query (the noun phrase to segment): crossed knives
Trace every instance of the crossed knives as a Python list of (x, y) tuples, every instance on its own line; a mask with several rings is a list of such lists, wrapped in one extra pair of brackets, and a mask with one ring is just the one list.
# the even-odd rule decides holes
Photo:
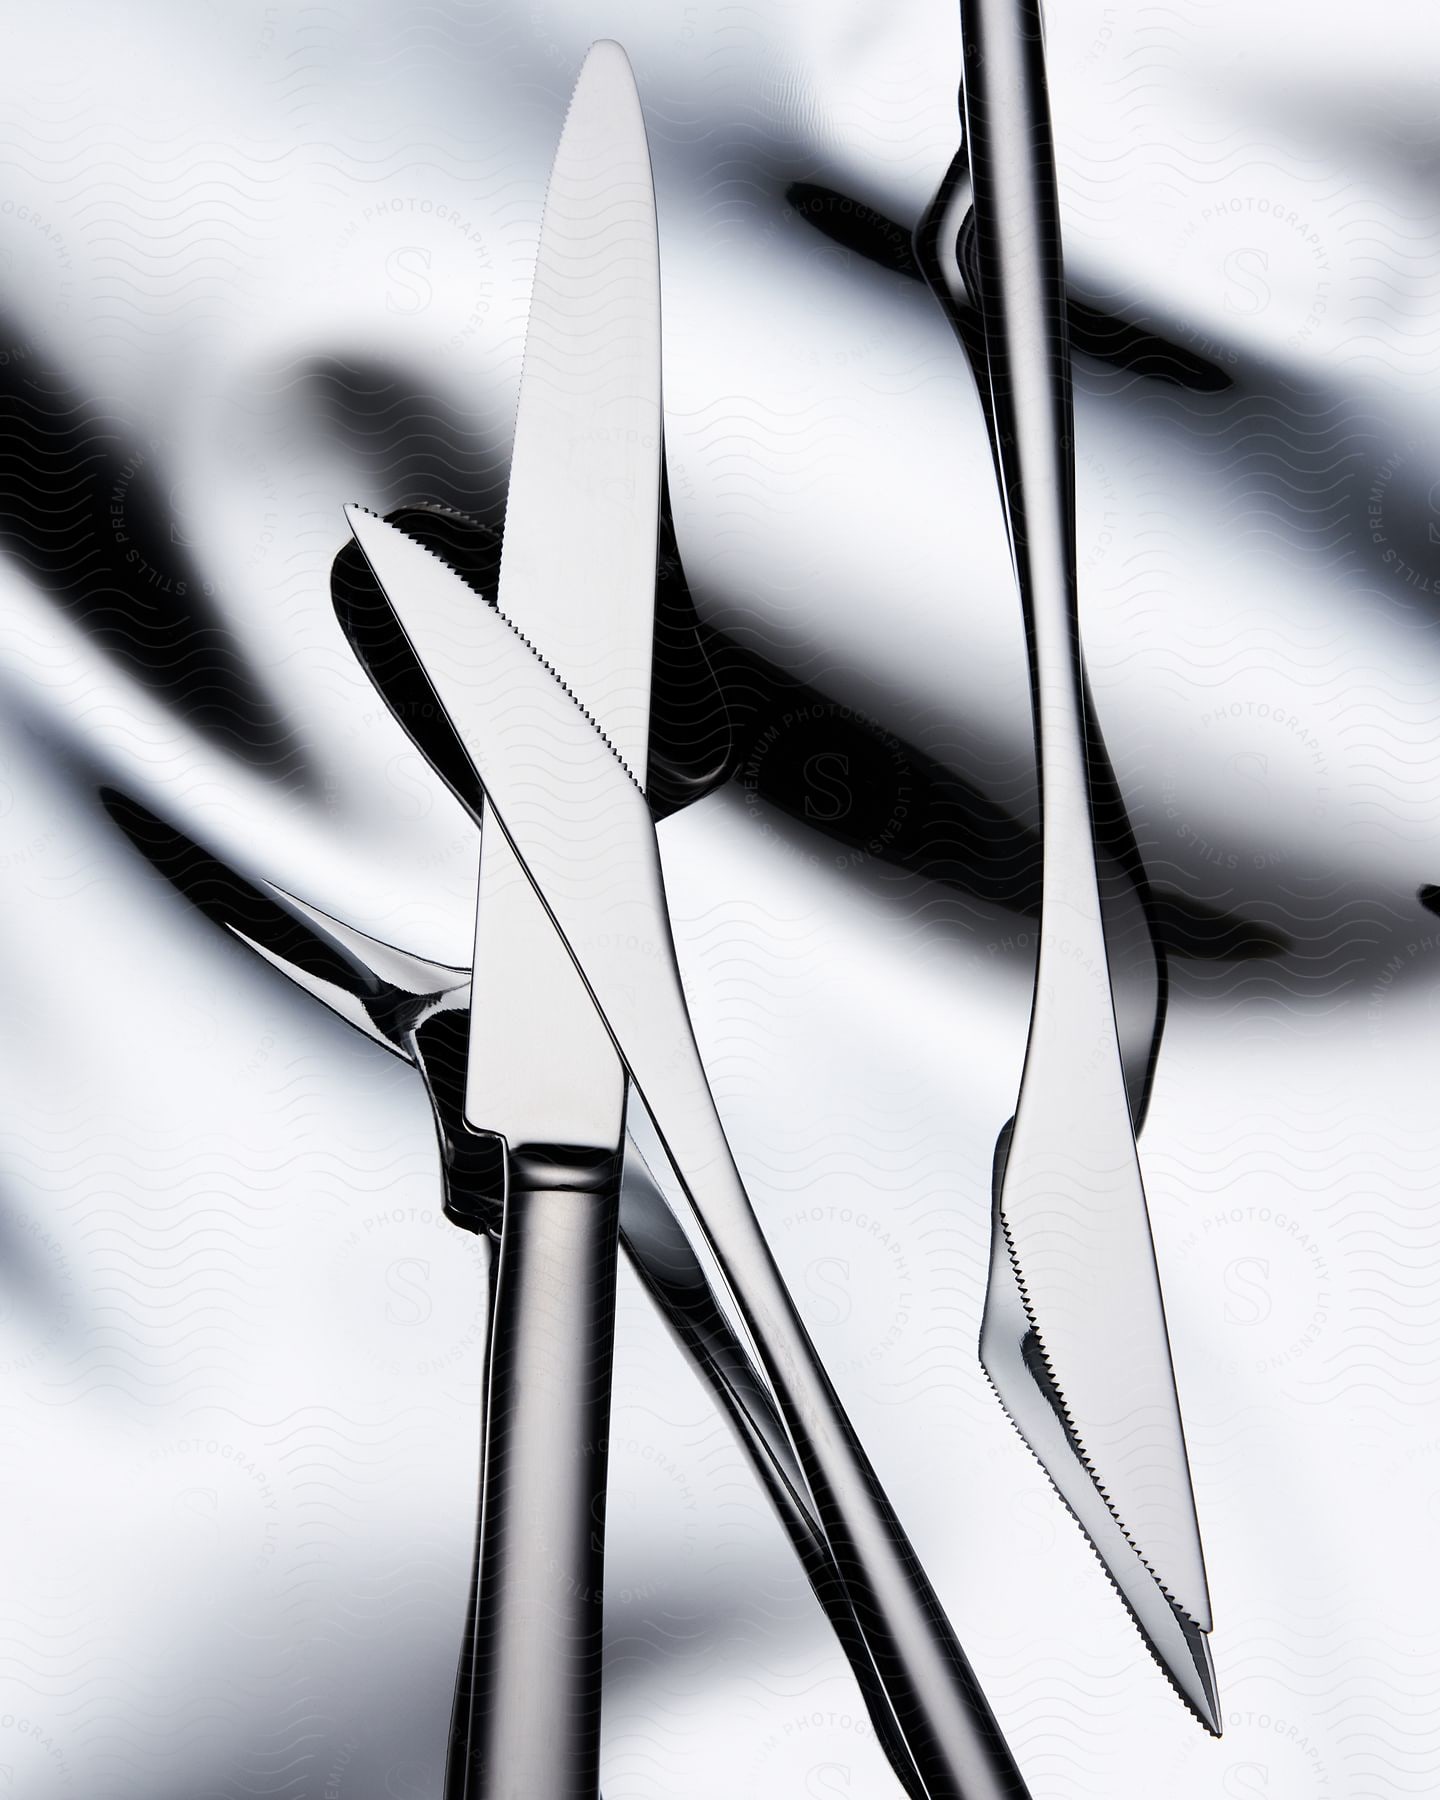
[[(495, 603), (396, 523), (347, 507), (352, 533), (436, 707), (398, 706), (394, 682), (355, 644), (383, 698), (483, 827), (472, 973), (425, 964), (271, 890), (336, 956), (323, 976), (233, 925), (262, 955), (426, 1074), (440, 1132), (450, 1217), (496, 1237), (476, 1573), (456, 1695), (446, 1800), (597, 1800), (604, 1508), (617, 1257), (621, 1248), (737, 1431), (846, 1653), (895, 1776), (914, 1800), (995, 1800), (1028, 1792), (957, 1638), (821, 1363), (753, 1212), (705, 1077), (680, 981), (647, 782), (662, 444), (660, 264), (650, 162), (640, 102), (624, 51), (600, 41), (582, 67), (552, 169), (538, 247)], [(1086, 694), (1075, 619), (1068, 368), (1049, 122), (1035, 0), (976, 0), (966, 11), (965, 146), (920, 233), (928, 276), (951, 316), (983, 394), (1030, 640), (1047, 853), (1040, 964), (1020, 1105), (997, 1148), (992, 1255), (980, 1353), (1003, 1404), (1092, 1542), (1162, 1668), (1205, 1725), (1219, 1731), (1205, 1574), (1120, 1044), (1106, 967), (1090, 816)], [(477, 1143), (503, 1145), (503, 1200), (474, 1178)]]

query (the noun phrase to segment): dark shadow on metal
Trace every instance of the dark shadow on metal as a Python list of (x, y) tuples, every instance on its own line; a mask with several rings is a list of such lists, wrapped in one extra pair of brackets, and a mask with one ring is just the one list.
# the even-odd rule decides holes
[(70, 385), (59, 368), (34, 348), (0, 360), (0, 547), (115, 666), (141, 683), (190, 729), (287, 785), (300, 785), (311, 771), (303, 746), (257, 668), (240, 649), (215, 590), (197, 564), (181, 502), (183, 483), (165, 445)]

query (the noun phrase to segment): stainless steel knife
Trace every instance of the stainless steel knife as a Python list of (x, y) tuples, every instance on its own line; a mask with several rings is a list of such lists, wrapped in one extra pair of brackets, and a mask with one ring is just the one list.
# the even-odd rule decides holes
[(1200, 1720), (1218, 1735), (1221, 1717), (1209, 1644), (1210, 1602), (1156, 1259), (1130, 1109), (1142, 1102), (1153, 1044), (1145, 1019), (1119, 1015), (1100, 904), (1089, 754), (1096, 735), (1081, 654), (1074, 532), (1073, 404), (1059, 205), (1038, 0), (966, 0), (962, 14), (964, 143), (917, 235), (921, 265), (951, 318), (979, 387), (1027, 629), (1043, 813), (1044, 865), (1039, 953), (1030, 1034), (1015, 1117), (996, 1148), (990, 1277), (981, 1334), (981, 1359), (1006, 1409), (1090, 1538), (1160, 1664)]
[(998, 1800), (1027, 1791), (972, 1670), (815, 1353), (748, 1201), (713, 1102), (691, 1029), (672, 942), (654, 828), (636, 773), (542, 657), (500, 611), (486, 611), (460, 646), (453, 622), (474, 609), (471, 591), (438, 558), (385, 522), (353, 506), (346, 511), (357, 540), (472, 762), (486, 796), (486, 818), (500, 826), (582, 977), (632, 1080), (770, 1380), (857, 1621), (929, 1800)]
[[(604, 1522), (625, 1074), (582, 983), (500, 832), (487, 823), (482, 831), (465, 1098), (467, 1122), (504, 1139), (507, 1174), (488, 1361), (477, 1594), (456, 1702), (447, 1800), (594, 1800), (598, 1789)], [(653, 192), (644, 124), (629, 62), (617, 43), (594, 44), (578, 78), (551, 171), (540, 232), (518, 403), (498, 598), (596, 714), (644, 781), (647, 752), (661, 453), (659, 272)]]

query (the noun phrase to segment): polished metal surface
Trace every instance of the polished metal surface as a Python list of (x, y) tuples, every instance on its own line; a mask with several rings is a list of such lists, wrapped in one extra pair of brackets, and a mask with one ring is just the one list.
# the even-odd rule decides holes
[(472, 1626), (462, 1648), (446, 1795), (448, 1800), (599, 1800), (604, 1519), (616, 1281), (618, 1153), (581, 1170), (574, 1146), (565, 1146), (545, 1172), (512, 1158), (495, 1280), (486, 1398), (481, 1522)]
[(236, 919), (225, 920), (226, 928), (267, 962), (378, 1045), (415, 1060), (418, 1027), (442, 1013), (469, 1009), (471, 984), (470, 971), (433, 963), (381, 942), (268, 883), (264, 885), (285, 910), (296, 915), (345, 956), (356, 979), (348, 981), (306, 967), (255, 935)]
[[(1172, 1598), (1119, 1519), (1082, 1446), (1027, 1306), (1001, 1203), (1013, 1122), (1002, 1132), (995, 1163), (995, 1202), (986, 1303), (981, 1329), (981, 1359), (1009, 1415), (1085, 1531), (1166, 1675), (1203, 1724), (1218, 1735), (1221, 1716), (1214, 1666), (1205, 1630)], [(1167, 973), (1153, 933), (1135, 852), (1084, 678), (1080, 671), (1090, 812), (1097, 789), (1114, 794), (1131, 866), (1115, 867), (1113, 849), (1092, 841), (1096, 869), (1109, 875), (1100, 903), (1104, 956), (1131, 1121), (1137, 1131), (1148, 1104), (1164, 1021)], [(986, 267), (976, 224), (968, 138), (957, 154), (917, 231), (917, 257), (971, 364), (987, 424), (1007, 529), (1013, 535), (1009, 489), (1016, 455), (1010, 393), (1002, 369), (1000, 405), (992, 388), (983, 311)], [(1024, 129), (1041, 200), (1053, 182), (1053, 152), (1047, 127), (1037, 132), (1025, 113), (1045, 104), (1043, 45), (1022, 39), (1023, 67), (1000, 81), (996, 103), (976, 32), (968, 40), (975, 68), (969, 79), (991, 116), (979, 133), (979, 155), (988, 157), (994, 135), (1017, 123)], [(1039, 223), (1050, 234), (1051, 279), (1064, 276), (1057, 222)], [(1031, 340), (1019, 352), (1043, 363), (1054, 347)], [(1068, 361), (1050, 377), (1068, 389)], [(1032, 234), (1044, 206), (1030, 208)], [(1012, 31), (1014, 22), (1001, 19), (989, 28)], [(1035, 1008), (1051, 1010), (1052, 988)], [(1073, 513), (1073, 503), (1060, 488), (1057, 499)], [(1073, 491), (1073, 461), (1067, 478)]]
[[(483, 832), (480, 855), (465, 1100), (468, 1121), (504, 1139), (506, 1184), (490, 1338), (472, 1643), (462, 1651), (446, 1800), (597, 1800), (600, 1756), (605, 1512), (625, 1075), (582, 983), (500, 833)], [(661, 460), (659, 266), (648, 148), (632, 71), (617, 43), (593, 45), (579, 74), (548, 186), (529, 310), (499, 576), (499, 603), (543, 644), (552, 664), (625, 747), (640, 779), (645, 778)]]
[[(769, 1388), (716, 1301), (708, 1279), (675, 1214), (684, 1201), (657, 1143), (646, 1152), (627, 1140), (620, 1197), (620, 1246), (645, 1291), (719, 1412), (728, 1422), (760, 1488), (764, 1492), (848, 1661), (880, 1746), (907, 1792), (920, 1793), (910, 1756), (841, 1579)], [(352, 966), (325, 977), (228, 919), (225, 926), (283, 974), (377, 1043), (416, 1065), (424, 1076), (441, 1148), (447, 1215), (499, 1234), (504, 1195), (476, 1184), (470, 1130), (461, 1110), (462, 1086), (430, 1061), (436, 1051), (423, 1027), (443, 1013), (453, 1014), (468, 1041), (469, 975), (397, 951), (272, 888), (271, 893), (315, 929), (319, 943), (342, 949)], [(477, 1615), (474, 1593), (464, 1635), (457, 1698), (463, 1695), (463, 1714), (452, 1726), (450, 1780), (462, 1784), (473, 1777)], [(650, 1124), (642, 1113), (637, 1123), (642, 1133)]]
[[(653, 193), (643, 116), (629, 63), (619, 45), (602, 41), (589, 50), (572, 98), (548, 185), (528, 317), (505, 518), (498, 603), (591, 710), (643, 783), (647, 761), (661, 456), (660, 273)], [(466, 1105), (472, 1124), (500, 1133), (510, 1143), (618, 1144), (625, 1079), (574, 971), (499, 833), (482, 839)]]
[[(648, 1155), (627, 1139), (620, 1203), (620, 1244), (670, 1332), (733, 1429), (836, 1629), (843, 1634), (850, 1606), (834, 1593), (835, 1571), (804, 1480), (768, 1388), (713, 1297), (709, 1282), (650, 1163), (661, 1155), (658, 1143)], [(369, 1038), (420, 1069), (432, 1100), (446, 1183), (465, 1183), (459, 1165), (470, 1130), (449, 1082), (430, 1066), (425, 1024), (443, 1013), (453, 1014), (468, 1044), (469, 975), (398, 951), (273, 888), (275, 898), (313, 927), (319, 941), (339, 947), (353, 961), (349, 980), (323, 976), (230, 919), (225, 927), (290, 980)], [(488, 1194), (466, 1189), (447, 1198), (447, 1211), (454, 1217), (481, 1218), (491, 1235), (499, 1234), (503, 1196), (498, 1187)], [(666, 1180), (681, 1205), (684, 1193)]]
[[(685, 1191), (651, 1174), (663, 1164), (663, 1147), (636, 1154), (632, 1142), (620, 1211), (624, 1249), (667, 1324), (732, 1425), (849, 1665), (878, 1743), (903, 1789), (918, 1798), (927, 1791), (916, 1764), (930, 1755), (895, 1716), (895, 1675), (876, 1660), (872, 1634), (866, 1634), (769, 1390), (721, 1309), (674, 1213)], [(518, 1509), (515, 1492), (539, 1480), (553, 1442), (551, 1426), (536, 1428), (537, 1455), (525, 1457), (532, 1438), (520, 1427), (521, 1453), (502, 1455), (494, 1478), (483, 1460), (480, 1547), (462, 1648), (446, 1793), (462, 1800), (476, 1783), (500, 1778), (538, 1789), (591, 1782), (593, 1759), (575, 1755), (577, 1676), (545, 1686), (546, 1704), (516, 1714), (513, 1694), (541, 1681), (540, 1666), (571, 1658), (585, 1668), (600, 1601), (599, 1541), (591, 1534), (588, 1571), (567, 1571), (562, 1597), (551, 1596), (545, 1615), (551, 1634), (520, 1630), (490, 1616), (497, 1600), (527, 1587), (514, 1570), (561, 1533), (558, 1523), (527, 1538), (503, 1525)], [(573, 1331), (560, 1358), (546, 1336), (554, 1329), (552, 1312), (509, 1308), (504, 1334), (492, 1336), (516, 1391), (525, 1377), (533, 1405), (571, 1423), (585, 1480), (598, 1480), (593, 1383), (579, 1373), (583, 1360)], [(426, 1077), (447, 1170), (446, 1214), (473, 1229), (497, 1229), (498, 1202), (461, 1178), (460, 1166), (472, 1129), (456, 1113), (450, 1080), (441, 1078), (423, 1033), (414, 1029), (389, 1044), (415, 1059)], [(533, 1243), (568, 1241), (564, 1219), (574, 1196), (562, 1191), (556, 1233), (543, 1229), (544, 1188), (566, 1188), (565, 1159), (554, 1145), (539, 1144), (508, 1151), (505, 1210), (522, 1182), (542, 1191), (520, 1191)], [(604, 1260), (586, 1270), (551, 1268), (552, 1287), (614, 1282)], [(346, 1016), (355, 1009), (347, 988), (305, 978), (303, 984)], [(453, 622), (461, 643), (476, 600), (452, 578)], [(383, 994), (369, 998), (361, 1025), (377, 1035), (371, 1014), (392, 1020), (395, 998), (386, 981)], [(422, 729), (399, 707), (422, 752), (435, 746), (433, 726)], [(365, 967), (361, 935), (346, 928), (342, 944)], [(486, 1553), (506, 1565), (499, 1580), (485, 1586)], [(401, 959), (403, 979), (424, 985), (428, 972)], [(593, 1292), (581, 1317), (594, 1329), (601, 1317)], [(455, 1005), (446, 979), (444, 1005), (431, 1004), (421, 1021)], [(487, 1403), (487, 1432), (503, 1419), (503, 1409)], [(397, 957), (379, 945), (375, 965), (388, 970)], [(554, 1014), (543, 1019), (543, 1042), (554, 1045)], [(588, 1170), (594, 1160), (571, 1148), (568, 1161)], [(490, 953), (512, 959), (517, 942), (506, 940)], [(553, 1642), (557, 1618), (569, 1634), (566, 1647)], [(510, 912), (525, 939), (524, 909), (512, 904)], [(597, 1691), (585, 1689), (595, 1728)], [(590, 1360), (603, 1362), (605, 1346), (594, 1342)], [(415, 1008), (402, 1000), (398, 1015), (409, 1022)], [(602, 1025), (603, 1057), (613, 1056)], [(580, 1239), (594, 1254), (602, 1240)], [(603, 1095), (607, 1068), (596, 1070)], [(570, 961), (552, 930), (552, 946)], [(395, 698), (377, 678), (388, 704)]]
[(478, 629), (457, 651), (453, 623), (469, 604), (464, 584), (431, 553), (361, 507), (350, 506), (350, 525), (463, 744), (477, 747), (476, 772), (484, 782), (488, 814), (504, 833), (591, 992), (766, 1369), (856, 1616), (929, 1800), (995, 1800), (1028, 1792), (975, 1677), (823, 1369), (750, 1205), (711, 1096), (677, 969), (654, 830), (641, 788), (594, 720), (502, 614), (474, 611)]
[[(1027, 625), (1040, 777), (1044, 862), (1034, 1006), (1014, 1124), (997, 1171), (996, 1223), (1014, 1269), (992, 1254), (992, 1289), (981, 1341), (987, 1368), (1020, 1424), (1037, 1416), (1036, 1383), (1050, 1412), (1045, 1430), (1027, 1436), (1083, 1521), (1095, 1518), (1094, 1501), (1080, 1490), (1085, 1472), (1141, 1562), (1180, 1612), (1187, 1654), (1162, 1659), (1212, 1730), (1220, 1724), (1207, 1653), (1196, 1680), (1196, 1633), (1211, 1629), (1210, 1603), (1151, 1230), (1135, 1145), (1105, 940), (1092, 818), (1093, 793), (1077, 592), (1069, 323), (1040, 14), (1034, 1), (978, 0), (965, 11), (964, 139), (974, 200), (968, 237), (982, 348), (977, 373), (985, 384), (1010, 546)], [(1122, 1557), (1116, 1579), (1128, 1594), (1136, 1578)], [(1016, 1289), (1029, 1329), (1016, 1341)]]
[(1085, 1531), (1140, 1630), (1172, 1684), (1207, 1729), (1220, 1736), (1222, 1716), (1214, 1668), (1207, 1637), (1163, 1589), (1098, 1489), (1069, 1425), (1064, 1404), (1038, 1352), (1035, 1329), (1008, 1250), (999, 1200), (1007, 1136), (997, 1154), (996, 1206), (981, 1347), (982, 1359), (1005, 1409)]
[[(1213, 1740), (1175, 1700), (1087, 1543), (994, 1396), (976, 1357), (990, 1243), (993, 1146), (1014, 1109), (1031, 1007), (1040, 865), (1027, 654), (983, 408), (909, 247), (956, 145), (961, 23), (952, 0), (590, 8), (352, 0), (330, 8), (51, 0), (7, 14), (0, 221), (0, 890), (3, 1417), (0, 1780), (30, 1800), (256, 1794), (283, 1800), (437, 1800), (473, 1541), (487, 1246), (441, 1216), (436, 1124), (419, 1075), (215, 926), (114, 823), (107, 796), (125, 794), (250, 883), (272, 882), (378, 942), (469, 972), (480, 832), (375, 695), (334, 620), (331, 565), (354, 551), (338, 509), (434, 501), (500, 523), (542, 198), (575, 74), (597, 29), (623, 38), (645, 94), (665, 258), (667, 453), (683, 570), (736, 727), (733, 781), (658, 829), (672, 925), (697, 1037), (748, 1192), (814, 1339), (1039, 1800), (1429, 1795), (1440, 1787), (1434, 1208), (1440, 924), (1423, 896), (1435, 879), (1440, 314), (1434, 130), (1440, 51), (1430, 0), (1394, 0), (1374, 29), (1340, 1), (1047, 6), (1046, 49), (1072, 324), (1080, 612), (1093, 701), (1148, 876), (1170, 1001), (1139, 1144), (1211, 1587), (1226, 1732)], [(626, 1261), (621, 1267), (610, 1475), (604, 1783), (617, 1800), (895, 1800), (897, 1791), (846, 1662), (724, 1413)]]

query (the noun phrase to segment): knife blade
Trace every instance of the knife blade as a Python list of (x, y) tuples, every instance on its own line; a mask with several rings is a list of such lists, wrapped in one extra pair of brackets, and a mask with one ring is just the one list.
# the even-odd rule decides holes
[(471, 753), (490, 819), (498, 823), (569, 952), (627, 1069), (773, 1387), (856, 1617), (930, 1800), (1001, 1800), (1027, 1791), (961, 1647), (834, 1392), (752, 1211), (711, 1096), (681, 988), (653, 825), (637, 777), (599, 725), (516, 627), (495, 609), (456, 655), (451, 622), (471, 592), (438, 558), (362, 508), (350, 507), (350, 525), (439, 701)]
[(991, 1267), (981, 1334), (981, 1360), (1007, 1412), (1084, 1529), (1165, 1672), (1207, 1729), (1220, 1732), (1219, 1702), (1206, 1634), (1211, 1626), (1208, 1588), (1131, 1104), (1143, 1105), (1157, 1022), (1154, 1008), (1123, 1011), (1108, 960), (1092, 818), (1094, 720), (1081, 655), (1074, 543), (1073, 415), (1059, 211), (1039, 6), (1032, 0), (976, 0), (964, 8), (963, 144), (916, 235), (921, 263), (961, 342), (980, 392), (1027, 629), (1045, 841), (1040, 947), (1029, 1041), (1015, 1118), (1002, 1134), (995, 1160)]
[[(542, 221), (519, 392), (497, 601), (599, 720), (643, 784), (647, 761), (661, 461), (661, 363), (659, 265), (653, 187), (643, 118), (629, 62), (619, 44), (603, 41), (591, 47), (577, 82), (551, 171)], [(553, 1140), (555, 1092), (580, 1109), (574, 1143), (610, 1135), (625, 1081), (591, 1008), (569, 990), (574, 975), (500, 835), (492, 833), (482, 846), (466, 1112), (471, 1121), (519, 1142)], [(539, 972), (566, 987), (552, 1002), (563, 1009), (567, 1029), (550, 1034), (525, 1028), (533, 1013), (524, 986)]]
[[(506, 1190), (492, 1315), (473, 1637), (461, 1662), (450, 1761), (449, 1800), (593, 1800), (598, 1784), (604, 1519), (625, 1074), (587, 994), (503, 836), (487, 823), (482, 827), (465, 1100), (466, 1120), (506, 1143)], [(629, 63), (620, 45), (602, 40), (587, 53), (558, 143), (544, 205), (522, 367), (499, 579), (499, 600), (593, 708), (644, 779), (647, 748), (661, 452), (659, 272), (653, 192), (643, 118)]]

